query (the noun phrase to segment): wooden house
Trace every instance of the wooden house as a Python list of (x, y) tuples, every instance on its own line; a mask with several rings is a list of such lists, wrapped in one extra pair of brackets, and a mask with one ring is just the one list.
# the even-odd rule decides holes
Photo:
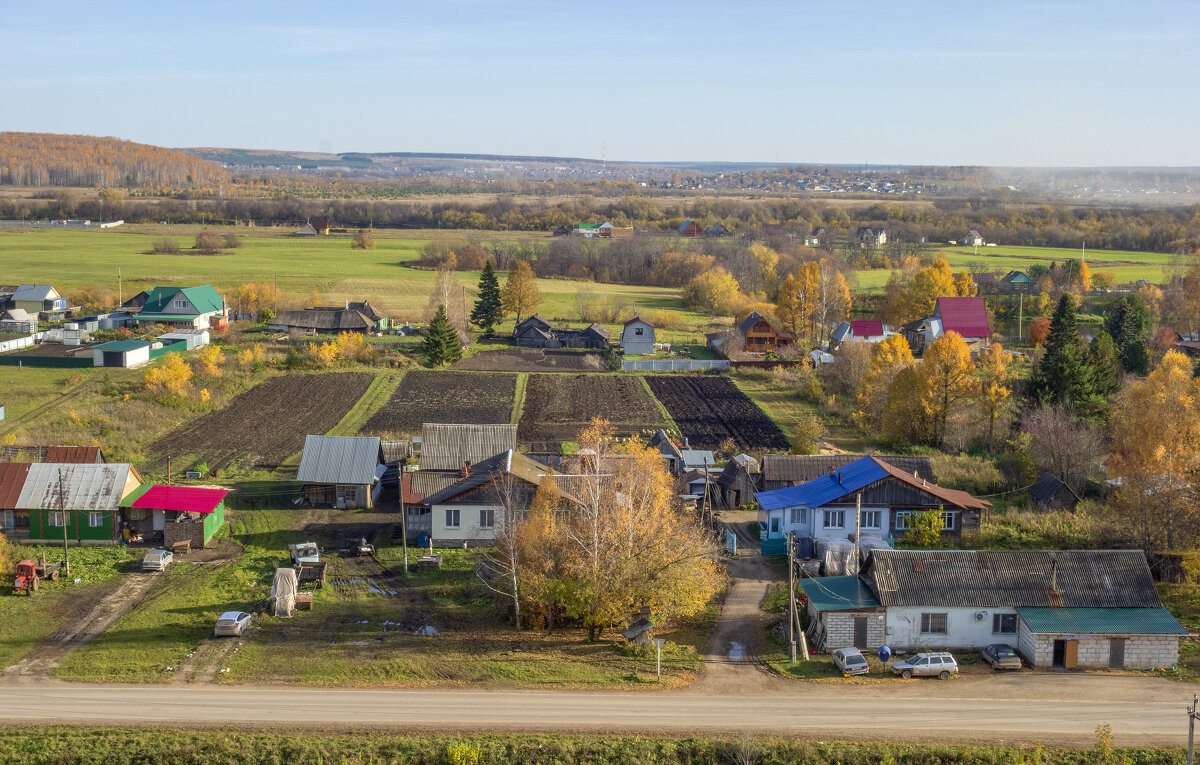
[(331, 224), (329, 219), (325, 218), (308, 218), (308, 225), (311, 226), (317, 235), (329, 235), (331, 230)]
[(679, 235), (683, 237), (698, 237), (702, 235), (702, 230), (698, 224), (694, 221), (689, 219), (683, 222), (676, 230)]
[(1030, 486), (1027, 491), (1032, 507), (1039, 510), (1073, 510), (1080, 500), (1079, 496), (1068, 485), (1052, 474), (1043, 473), (1035, 483)]
[(716, 481), (720, 507), (735, 509), (753, 503), (755, 494), (761, 488), (760, 483), (761, 475), (758, 461), (746, 454), (739, 454), (728, 460)]
[(543, 317), (535, 313), (515, 326), (513, 337), (514, 343), (521, 347), (546, 348), (580, 348), (605, 349), (610, 347), (610, 335), (607, 329), (595, 323), (581, 329), (556, 327)]
[(345, 509), (373, 507), (382, 489), (382, 477), (386, 471), (379, 437), (344, 437), (307, 435), (296, 479), (304, 484), (304, 498), (314, 506), (325, 506)]
[(510, 488), (503, 483), (511, 480), (518, 506), (528, 511), (539, 485), (546, 477), (555, 474), (552, 469), (516, 451), (508, 450), (482, 462), (464, 464), (455, 481), (443, 489), (425, 497), (422, 504), (430, 510), (433, 544), (468, 545), (485, 545), (494, 543), (497, 529), (504, 526), (504, 505), (500, 496)]
[(344, 307), (334, 307), (321, 306), (299, 310), (281, 311), (268, 324), (269, 329), (277, 331), (286, 331), (293, 335), (314, 334), (340, 334), (346, 332), (354, 332), (365, 333), (379, 331), (389, 328), (389, 319), (368, 302), (353, 302), (347, 301)]
[[(814, 455), (797, 455), (767, 454), (762, 457), (760, 491), (768, 491), (795, 486), (832, 473), (861, 458), (860, 454)], [(916, 477), (930, 480), (934, 479), (931, 460), (926, 457), (879, 455), (887, 463)]]
[(718, 223), (706, 229), (704, 233), (706, 237), (717, 238), (729, 237), (733, 233), (722, 223)]
[(567, 225), (560, 224), (551, 231), (552, 236), (558, 237), (559, 236), (565, 236), (571, 234), (571, 229), (566, 226)]
[(132, 465), (125, 463), (99, 464), (65, 464), (41, 463), (31, 464), (14, 509), (27, 513), (29, 522), (29, 539), (30, 543), (61, 544), (65, 536), (69, 542), (80, 545), (111, 545), (117, 543), (122, 514), (121, 501), (144, 483)]
[(19, 498), (27, 477), (31, 463), (19, 462), (0, 462), (0, 530), (11, 539), (27, 539), (29, 527), (29, 510), (19, 508)]
[(621, 335), (621, 342), (624, 355), (639, 355), (650, 354), (654, 352), (655, 336), (655, 326), (637, 316), (624, 323)]
[(758, 311), (754, 311), (738, 325), (737, 332), (741, 339), (743, 350), (750, 353), (776, 352), (780, 349), (793, 345), (794, 337), (790, 334), (778, 329)]
[(516, 449), (517, 425), (507, 424), (476, 425), (472, 424), (441, 424), (425, 423), (422, 428), (422, 442), (419, 459), (421, 471), (458, 471), (468, 462), (476, 464), (507, 451)]

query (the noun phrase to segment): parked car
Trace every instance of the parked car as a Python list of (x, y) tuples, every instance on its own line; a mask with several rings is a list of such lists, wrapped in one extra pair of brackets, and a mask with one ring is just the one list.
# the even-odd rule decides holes
[(164, 571), (173, 561), (173, 552), (169, 550), (159, 549), (153, 549), (144, 556), (141, 566), (143, 571)]
[(848, 647), (834, 650), (832, 654), (834, 663), (842, 673), (845, 678), (854, 675), (864, 675), (869, 673), (869, 668), (866, 660), (857, 648)]
[(214, 630), (214, 636), (241, 636), (250, 623), (252, 617), (249, 613), (234, 611), (229, 611), (222, 614), (217, 621)]
[(1008, 669), (1013, 670), (1020, 670), (1023, 662), (1010, 645), (1004, 644), (991, 644), (981, 649), (981, 656), (984, 661), (991, 665), (994, 670)]
[(936, 676), (944, 680), (958, 673), (958, 666), (953, 656), (947, 652), (936, 652), (934, 653), (918, 653), (907, 659), (895, 662), (891, 665), (893, 672), (905, 678), (910, 678), (914, 676)]

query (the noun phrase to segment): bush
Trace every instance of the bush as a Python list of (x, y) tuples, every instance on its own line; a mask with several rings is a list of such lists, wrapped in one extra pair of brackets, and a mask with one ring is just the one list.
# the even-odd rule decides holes
[(994, 492), (1005, 484), (1005, 480), (995, 460), (988, 457), (965, 455), (935, 455), (931, 457), (932, 467), (936, 481), (940, 485), (978, 495)]
[(376, 241), (372, 231), (368, 230), (360, 230), (354, 237), (352, 241), (352, 248), (360, 250), (372, 250), (376, 248)]
[(154, 240), (151, 252), (154, 254), (177, 254), (180, 249), (177, 240), (172, 237), (162, 237)]
[(224, 247), (230, 249), (234, 249), (243, 247), (243, 243), (239, 236), (235, 234), (223, 234)]
[(224, 238), (219, 234), (215, 232), (205, 230), (196, 236), (194, 245), (194, 249), (204, 254), (215, 254), (221, 251), (224, 245)]

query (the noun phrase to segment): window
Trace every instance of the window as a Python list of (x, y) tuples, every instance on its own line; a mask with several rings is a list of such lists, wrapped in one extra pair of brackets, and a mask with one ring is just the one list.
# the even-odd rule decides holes
[(102, 527), (103, 522), (103, 512), (88, 512), (88, 526), (92, 528)]
[(861, 527), (865, 529), (877, 529), (881, 528), (881, 511), (875, 510), (866, 510), (861, 512)]
[(843, 528), (845, 524), (845, 511), (841, 510), (826, 510), (824, 513), (824, 528)]
[(640, 327), (636, 327), (635, 330), (635, 335), (640, 336), (644, 334), (644, 328)]
[(807, 512), (807, 508), (792, 508), (790, 511), (790, 523), (794, 525), (806, 524), (807, 520), (806, 516)]
[(64, 526), (64, 514), (59, 511), (51, 511), (49, 515), (49, 525), (55, 527), (60, 527)]
[(490, 529), (495, 527), (495, 509), (481, 509), (479, 512), (479, 527), (482, 529)]
[(921, 613), (921, 634), (947, 634), (948, 630), (947, 625), (947, 613)]
[(956, 519), (957, 513), (953, 511), (944, 511), (941, 513), (944, 524), (944, 530), (954, 530), (956, 527)]
[(1015, 634), (1017, 631), (1017, 614), (993, 614), (993, 622), (992, 631), (996, 634)]
[(177, 299), (173, 301), (173, 307), (176, 308), (186, 309), (188, 306), (188, 301), (181, 299)]
[(460, 509), (445, 509), (445, 528), (460, 528)]
[(7, 529), (10, 529), (14, 527), (14, 515), (12, 510), (0, 510), (0, 527)]
[(909, 527), (912, 511), (898, 511), (895, 515), (895, 525), (894, 529), (897, 531), (903, 531), (908, 529)]

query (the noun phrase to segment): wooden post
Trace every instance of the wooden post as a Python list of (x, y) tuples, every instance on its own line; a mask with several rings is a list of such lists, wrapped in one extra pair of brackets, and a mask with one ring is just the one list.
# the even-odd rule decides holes
[(407, 546), (406, 515), (406, 508), (403, 493), (403, 484), (407, 457), (400, 459), (399, 468), (399, 492), (402, 528), (403, 564), (406, 577), (409, 572), (409, 566)]
[(60, 467), (58, 470), (58, 501), (61, 520), (63, 524), (64, 571), (68, 576), (70, 573), (68, 547), (67, 524), (67, 519), (65, 507), (65, 492), (63, 475), (63, 471)]
[(857, 576), (860, 570), (860, 548), (861, 526), (861, 491), (856, 496), (855, 523), (855, 537), (854, 560), (854, 575)]

